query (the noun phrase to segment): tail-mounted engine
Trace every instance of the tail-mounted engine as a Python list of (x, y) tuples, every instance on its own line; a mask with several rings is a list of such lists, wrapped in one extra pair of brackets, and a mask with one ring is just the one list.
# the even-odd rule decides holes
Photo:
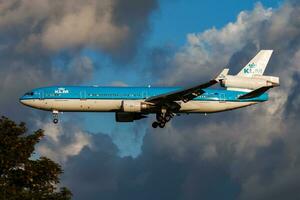
[(258, 88), (264, 87), (267, 86), (272, 86), (274, 87), (279, 86), (279, 77), (267, 76), (255, 75), (252, 77), (234, 76), (230, 75), (226, 75), (224, 78), (219, 80), (220, 84), (222, 87), (231, 88), (238, 88), (254, 90)]

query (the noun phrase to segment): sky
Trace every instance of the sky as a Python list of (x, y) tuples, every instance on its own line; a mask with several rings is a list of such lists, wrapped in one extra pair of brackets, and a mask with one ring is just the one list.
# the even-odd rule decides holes
[[(46, 135), (36, 148), (37, 154), (49, 157), (62, 165), (64, 172), (61, 178), (61, 184), (70, 188), (74, 195), (74, 199), (188, 199), (299, 199), (298, 187), (300, 183), (299, 121), (300, 49), (300, 3), (296, 0), (235, 1), (213, 0), (195, 1), (171, 0), (59, 0), (5, 0), (0, 2), (0, 113), (17, 121), (26, 121), (30, 131), (42, 128)], [(247, 63), (260, 49), (274, 49), (274, 53), (266, 71), (268, 75), (280, 76), (281, 86), (270, 91), (270, 101), (243, 109), (209, 115), (193, 115), (176, 117), (163, 129), (151, 129), (152, 117), (128, 124), (119, 124), (114, 121), (114, 114), (106, 113), (64, 113), (60, 115), (61, 122), (58, 126), (52, 124), (51, 113), (32, 109), (20, 105), (18, 98), (24, 93), (33, 88), (51, 85), (112, 85), (116, 86), (175, 85), (184, 85), (203, 82), (217, 74), (227, 65), (233, 74)]]
[[(113, 66), (102, 68), (96, 72), (92, 81), (90, 84), (95, 85), (120, 83), (131, 86), (141, 86), (157, 84), (158, 80), (153, 77), (146, 77), (138, 75), (142, 72), (136, 72), (135, 68), (139, 68), (139, 66), (147, 66), (149, 61), (147, 57), (145, 58), (151, 49), (164, 48), (167, 46), (172, 49), (170, 53), (174, 53), (185, 45), (189, 33), (201, 32), (212, 27), (220, 28), (230, 22), (234, 21), (241, 10), (251, 10), (258, 1), (248, 1), (244, 2), (208, 0), (202, 1), (191, 0), (187, 3), (182, 0), (171, 1), (167, 0), (159, 1), (159, 8), (153, 12), (149, 17), (151, 28), (144, 45), (138, 51), (136, 56), (133, 61), (127, 64), (132, 70), (128, 71), (118, 70), (116, 71)], [(101, 116), (94, 113), (92, 117), (90, 113), (85, 115), (86, 123), (86, 128), (95, 133), (99, 129), (106, 130), (109, 135), (116, 126), (111, 125), (114, 118), (114, 114), (108, 114)], [(129, 144), (127, 142), (120, 155), (126, 155), (136, 156), (140, 153), (141, 141), (137, 139), (138, 143), (132, 144), (133, 137), (131, 137), (132, 125), (129, 124), (117, 126), (118, 132), (124, 132), (129, 138)], [(87, 55), (92, 55), (95, 61), (107, 65), (116, 65), (122, 70), (124, 63), (111, 64), (106, 58), (96, 52), (87, 52)], [(266, 7), (278, 7), (282, 1), (274, 1), (266, 0), (261, 2)], [(124, 133), (120, 133), (122, 138), (121, 147), (124, 143)], [(100, 120), (105, 122), (100, 125), (96, 122)], [(129, 145), (135, 147), (127, 149)], [(104, 79), (100, 75), (105, 74)]]
[[(153, 25), (153, 31), (148, 42), (153, 45), (166, 44), (171, 43), (179, 47), (185, 44), (186, 40), (186, 35), (189, 33), (201, 32), (212, 27), (220, 28), (229, 22), (234, 21), (241, 10), (251, 10), (258, 1), (249, 0), (247, 1), (229, 1), (205, 0), (200, 2), (196, 0), (191, 0), (187, 2), (182, 0), (175, 0), (175, 2), (166, 0), (165, 1), (161, 1), (160, 10), (154, 13), (151, 20)], [(282, 1), (277, 0), (265, 0), (260, 2), (267, 7), (278, 7)]]
[[(161, 1), (157, 10), (153, 11), (149, 17), (151, 27), (144, 45), (139, 51), (136, 58), (127, 65), (131, 69), (126, 68), (126, 74), (122, 70), (124, 63), (119, 63), (115, 64), (120, 70), (116, 70), (113, 66), (102, 68), (97, 73), (90, 85), (96, 85), (118, 83), (123, 83), (130, 86), (142, 86), (156, 84), (161, 81), (151, 77), (140, 76), (140, 70), (135, 70), (142, 66), (146, 66), (149, 58), (145, 57), (151, 49), (162, 48), (166, 46), (170, 46), (170, 51), (176, 51), (185, 45), (188, 33), (202, 32), (212, 27), (220, 28), (230, 22), (234, 21), (241, 10), (251, 10), (258, 1), (248, 1), (244, 2), (238, 1), (224, 1), (210, 0), (200, 1), (192, 0), (188, 2), (180, 0), (172, 1), (164, 0)], [(122, 140), (121, 145), (116, 141), (120, 146), (125, 145), (122, 149), (120, 155), (126, 155), (137, 156), (140, 152), (141, 142), (140, 138), (137, 143), (132, 144), (133, 139), (130, 133), (134, 125), (128, 124), (121, 124), (117, 127), (113, 126), (114, 114), (106, 114), (101, 116), (98, 114), (91, 114), (89, 113), (85, 115), (86, 123), (85, 128), (93, 132), (97, 132), (97, 130), (107, 130), (107, 134), (111, 134), (115, 128), (119, 129), (118, 132), (126, 132), (121, 134)], [(99, 65), (115, 65), (97, 52), (87, 50), (86, 54), (92, 56), (94, 62), (99, 62)], [(274, 1), (266, 0), (261, 2), (266, 7), (272, 7), (277, 8), (281, 3), (281, 1)], [(124, 139), (128, 136), (129, 141), (124, 144)], [(104, 79), (100, 78), (102, 74), (105, 74)], [(100, 120), (105, 123), (96, 123)], [(128, 148), (128, 146), (134, 146), (135, 148)]]

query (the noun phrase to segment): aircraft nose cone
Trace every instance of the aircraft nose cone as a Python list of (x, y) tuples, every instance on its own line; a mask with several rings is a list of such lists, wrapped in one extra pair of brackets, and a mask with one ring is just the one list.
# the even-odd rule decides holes
[(28, 104), (28, 102), (24, 99), (21, 97), (19, 100), (20, 103), (27, 106)]
[(24, 105), (25, 105), (25, 101), (21, 98), (20, 97), (19, 102)]
[(19, 100), (22, 105), (23, 103), (23, 105), (31, 107), (36, 108), (37, 105), (36, 104), (34, 101), (35, 100), (30, 99), (26, 99), (25, 97), (25, 99), (21, 98)]

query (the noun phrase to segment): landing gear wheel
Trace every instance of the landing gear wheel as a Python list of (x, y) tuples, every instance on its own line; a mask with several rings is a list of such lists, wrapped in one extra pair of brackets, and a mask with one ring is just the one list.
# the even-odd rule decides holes
[(157, 123), (159, 122), (153, 122), (152, 125), (153, 128), (157, 128), (159, 124)]
[(157, 125), (161, 128), (164, 128), (165, 127), (165, 123), (160, 123)]
[(165, 116), (165, 121), (168, 122), (170, 121), (172, 117), (170, 115), (166, 115), (168, 116)]
[(58, 119), (59, 111), (55, 110), (52, 111), (53, 119), (53, 123), (56, 124), (57, 124), (59, 120)]

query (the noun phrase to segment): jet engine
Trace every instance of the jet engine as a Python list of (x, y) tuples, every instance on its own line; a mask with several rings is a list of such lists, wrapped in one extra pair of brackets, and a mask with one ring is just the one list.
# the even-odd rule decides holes
[(122, 102), (122, 110), (125, 112), (143, 112), (149, 110), (151, 107), (152, 106), (144, 102), (133, 100), (125, 100), (123, 101)]
[(119, 122), (134, 122), (132, 121), (137, 120), (141, 119), (146, 118), (146, 116), (139, 113), (123, 112), (116, 112), (115, 117), (116, 121)]
[(254, 90), (258, 88), (264, 87), (267, 86), (272, 86), (274, 87), (279, 86), (279, 77), (268, 76), (256, 75), (252, 76), (254, 77), (248, 77), (238, 76), (226, 75), (223, 79), (219, 80), (222, 87), (231, 88), (237, 88)]

